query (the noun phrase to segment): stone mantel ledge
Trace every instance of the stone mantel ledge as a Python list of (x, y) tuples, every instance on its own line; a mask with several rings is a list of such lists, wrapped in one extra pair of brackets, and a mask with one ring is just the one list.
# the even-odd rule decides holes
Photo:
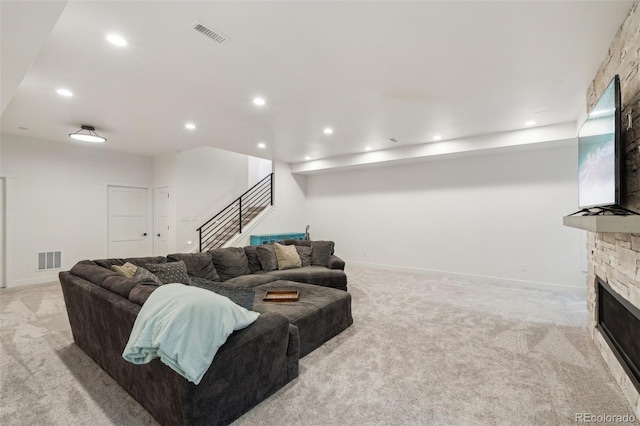
[(572, 227), (594, 232), (605, 233), (621, 233), (640, 234), (640, 215), (619, 216), (609, 215), (602, 215), (598, 216), (567, 216), (563, 217), (563, 226)]

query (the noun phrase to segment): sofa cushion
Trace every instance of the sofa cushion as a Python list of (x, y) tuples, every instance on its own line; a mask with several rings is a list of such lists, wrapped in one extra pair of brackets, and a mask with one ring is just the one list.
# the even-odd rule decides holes
[(334, 247), (334, 241), (312, 241), (311, 244), (312, 251), (311, 255), (311, 259), (312, 265), (328, 266), (330, 257), (333, 253)]
[(299, 256), (301, 261), (301, 266), (303, 267), (312, 265), (311, 264), (311, 256), (312, 250), (310, 246), (294, 245)]
[(178, 283), (189, 285), (190, 282), (185, 263), (182, 260), (177, 262), (172, 262), (161, 264), (148, 264), (143, 267), (158, 277), (163, 284)]
[(93, 283), (107, 290), (109, 290), (123, 297), (128, 298), (130, 291), (136, 286), (137, 282), (107, 268), (102, 267), (91, 261), (87, 260), (77, 263), (70, 271), (70, 273)]
[(344, 270), (345, 267), (345, 263), (342, 259), (335, 255), (331, 255), (333, 256), (330, 256), (329, 263), (328, 267), (331, 269), (335, 269)]
[(311, 247), (311, 243), (313, 243), (309, 240), (288, 239), (286, 239), (278, 242), (281, 244), (286, 245), (302, 246)]
[(296, 246), (287, 246), (276, 243), (275, 242), (274, 246), (278, 267), (279, 270), (295, 268), (301, 268), (301, 260), (295, 247)]
[[(300, 357), (304, 356), (320, 346), (325, 342), (350, 326), (353, 322), (351, 311), (351, 297), (349, 293), (330, 288), (288, 281), (281, 280), (255, 288), (256, 298), (254, 305), (254, 310), (261, 313), (276, 312), (287, 317), (291, 324), (297, 326), (299, 331)], [(299, 301), (295, 302), (283, 303), (266, 302), (262, 300), (265, 293), (270, 290), (299, 290)], [(298, 269), (291, 269), (286, 271), (295, 271)]]
[(336, 289), (346, 290), (347, 284), (347, 278), (344, 271), (332, 269), (322, 266), (309, 266), (307, 267), (266, 272), (265, 271), (264, 275), (274, 276), (286, 280), (317, 285), (327, 287), (338, 288)]
[(144, 266), (145, 264), (149, 264), (166, 263), (167, 261), (166, 256), (157, 256), (153, 257), (146, 257), (126, 258), (122, 258), (100, 259), (92, 261), (101, 267), (109, 269), (114, 265), (123, 265), (128, 262), (133, 264), (137, 266)]
[(167, 260), (174, 262), (182, 260), (185, 264), (189, 277), (196, 277), (205, 279), (211, 281), (220, 281), (220, 277), (213, 263), (213, 259), (211, 253), (207, 252), (203, 252), (201, 253), (175, 253), (167, 256)]
[(255, 273), (263, 269), (259, 259), (257, 251), (257, 246), (246, 246), (244, 249), (248, 260), (249, 266), (251, 273)]
[(257, 252), (263, 271), (270, 271), (277, 270), (278, 268), (277, 258), (275, 252), (274, 246), (270, 244), (265, 245), (257, 246)]
[(148, 284), (140, 283), (133, 287), (129, 294), (129, 301), (142, 306), (151, 294), (155, 290), (160, 286)]
[(243, 247), (228, 247), (211, 250), (210, 252), (213, 258), (214, 265), (220, 277), (221, 281), (226, 281), (232, 278), (244, 275), (250, 274), (248, 260)]
[(219, 282), (215, 282), (201, 278), (195, 277), (191, 277), (191, 285), (197, 287), (206, 289), (228, 298), (235, 303), (247, 309), (252, 310), (253, 308), (255, 293), (250, 289), (243, 288), (227, 285)]
[(268, 275), (263, 272), (259, 273), (246, 275), (233, 278), (224, 282), (225, 285), (231, 286), (239, 288), (251, 288), (267, 283), (275, 281), (279, 279), (278, 276)]

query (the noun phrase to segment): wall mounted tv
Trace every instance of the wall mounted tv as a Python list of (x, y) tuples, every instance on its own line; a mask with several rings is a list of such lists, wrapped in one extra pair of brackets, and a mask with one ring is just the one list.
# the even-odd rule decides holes
[(620, 147), (621, 125), (621, 101), (619, 77), (616, 75), (612, 80), (591, 111), (579, 132), (578, 137), (579, 201), (580, 208), (619, 206), (620, 202)]

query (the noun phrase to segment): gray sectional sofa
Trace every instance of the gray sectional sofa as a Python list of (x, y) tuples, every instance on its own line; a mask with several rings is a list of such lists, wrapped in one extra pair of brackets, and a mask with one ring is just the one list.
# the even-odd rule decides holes
[[(324, 251), (324, 265), (315, 264), (283, 271), (258, 269), (260, 263), (259, 250), (269, 262), (268, 247), (224, 248), (202, 253), (180, 253), (156, 257), (81, 261), (69, 271), (60, 273), (60, 279), (74, 340), (93, 360), (111, 376), (163, 425), (217, 425), (228, 424), (298, 376), (298, 360), (350, 326), (353, 322), (351, 314), (351, 296), (346, 290), (346, 276), (343, 271), (344, 263), (334, 255), (332, 242), (327, 256), (327, 244), (320, 251)], [(211, 365), (198, 385), (189, 382), (157, 359), (143, 365), (135, 365), (123, 360), (122, 354), (140, 309), (151, 293), (158, 288), (157, 283), (123, 276), (111, 268), (129, 263), (142, 267), (184, 261), (190, 284), (199, 286), (237, 300), (252, 302), (252, 310), (262, 313), (257, 320), (245, 329), (234, 332), (216, 354)], [(291, 303), (262, 302), (265, 292), (272, 289), (300, 291), (300, 301)], [(314, 243), (302, 242), (310, 247)]]
[[(305, 247), (312, 250), (309, 264), (300, 268), (278, 269), (273, 259), (269, 259), (273, 245), (269, 244), (261, 246), (250, 246), (234, 248), (232, 252), (229, 248), (210, 250), (215, 265), (232, 265), (218, 267), (220, 274), (221, 280), (232, 284), (240, 282), (246, 283), (255, 280), (260, 281), (253, 276), (267, 275), (276, 277), (280, 279), (318, 285), (347, 291), (347, 277), (344, 272), (345, 262), (334, 254), (334, 243), (330, 241), (284, 240), (281, 244), (295, 246), (301, 252)], [(313, 252), (320, 252), (316, 257)]]

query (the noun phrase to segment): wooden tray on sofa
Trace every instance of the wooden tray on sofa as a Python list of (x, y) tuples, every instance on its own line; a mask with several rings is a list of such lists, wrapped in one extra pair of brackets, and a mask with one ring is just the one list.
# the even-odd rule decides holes
[(299, 290), (268, 290), (262, 300), (264, 301), (275, 302), (291, 302), (298, 301), (299, 297)]

